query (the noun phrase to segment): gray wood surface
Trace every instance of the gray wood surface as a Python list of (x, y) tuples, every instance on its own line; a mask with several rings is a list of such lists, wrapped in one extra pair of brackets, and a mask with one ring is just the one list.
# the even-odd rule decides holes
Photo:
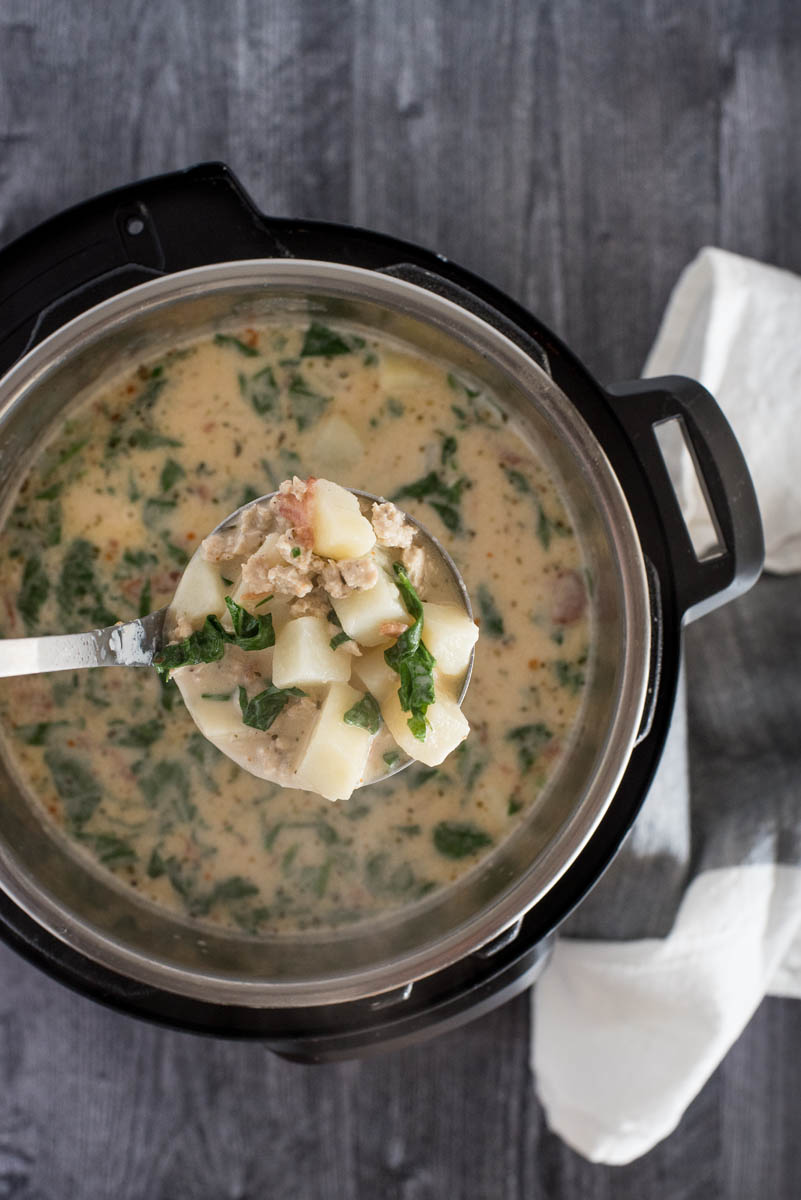
[[(7, 241), (65, 205), (143, 175), (217, 157), (230, 162), (266, 212), (353, 221), (431, 245), (518, 296), (555, 328), (605, 382), (638, 374), (675, 276), (701, 245), (711, 242), (801, 271), (801, 7), (793, 0), (489, 0), (324, 0), (138, 3), (91, 0), (0, 0), (0, 241)], [(587, 1164), (547, 1131), (528, 1071), (528, 1005), (525, 997), (455, 1034), (378, 1060), (311, 1069), (280, 1062), (258, 1047), (207, 1041), (142, 1025), (72, 995), (0, 947), (0, 1200), (253, 1198), (257, 1197), (554, 1200), (796, 1197), (801, 1193), (797, 1064), (801, 1055), (801, 1005), (768, 1000), (670, 1138), (641, 1161), (617, 1170)]]

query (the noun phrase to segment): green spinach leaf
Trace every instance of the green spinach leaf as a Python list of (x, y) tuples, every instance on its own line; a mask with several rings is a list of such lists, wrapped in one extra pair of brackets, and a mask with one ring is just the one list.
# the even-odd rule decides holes
[(290, 413), (296, 423), (298, 432), (302, 432), (322, 415), (332, 398), (323, 396), (311, 389), (300, 374), (295, 374), (290, 381), (288, 392), (290, 403)]
[(121, 735), (115, 739), (117, 745), (141, 749), (147, 749), (157, 741), (164, 734), (164, 724), (158, 717), (136, 725), (129, 725)]
[(129, 447), (147, 450), (170, 447), (180, 447), (184, 444), (179, 440), (164, 435), (151, 428), (141, 427), (132, 431), (127, 440)]
[(160, 485), (162, 492), (167, 492), (171, 490), (181, 478), (184, 478), (186, 473), (182, 465), (172, 458), (168, 458), (162, 470), (160, 477)]
[(398, 696), (402, 709), (412, 714), (406, 723), (414, 737), (421, 742), (425, 740), (427, 726), (426, 715), (427, 709), (435, 701), (433, 671), (435, 660), (422, 641), (423, 613), (422, 605), (403, 565), (396, 561), (393, 566), (397, 584), (406, 607), (414, 621), (384, 654), (387, 665), (399, 674), (400, 682)]
[(480, 622), (482, 634), (498, 639), (503, 637), (505, 632), (503, 619), (496, 605), (491, 592), (485, 583), (481, 583), (477, 589), (476, 594), (481, 615)]
[(184, 639), (175, 643), (168, 644), (154, 660), (154, 665), (162, 676), (166, 676), (171, 671), (182, 666), (215, 661), (222, 658), (226, 641), (231, 640), (231, 635), (227, 634), (216, 615), (208, 615), (201, 630), (194, 631)]
[(214, 335), (214, 343), (219, 346), (228, 347), (235, 349), (241, 354), (246, 357), (255, 357), (259, 355), (259, 350), (249, 345), (235, 336), (218, 333)]
[(58, 602), (64, 619), (76, 615), (87, 617), (98, 627), (114, 624), (116, 615), (104, 606), (102, 589), (97, 582), (94, 571), (94, 562), (98, 554), (98, 548), (85, 539), (79, 538), (72, 541), (63, 559), (58, 588)]
[(541, 751), (554, 738), (551, 731), (542, 721), (519, 726), (512, 729), (507, 733), (506, 738), (516, 746), (520, 769), (524, 773), (531, 769)]
[(466, 477), (461, 477), (451, 484), (446, 484), (437, 471), (432, 471), (416, 481), (401, 488), (392, 498), (395, 502), (408, 498), (426, 501), (440, 517), (446, 527), (453, 532), (458, 533), (463, 532), (460, 505), (463, 491), (471, 485)]
[(364, 347), (365, 343), (363, 338), (353, 335), (343, 335), (313, 320), (306, 332), (301, 350), (301, 357), (316, 356), (329, 357), (351, 353)]
[(382, 721), (379, 705), (372, 695), (368, 692), (355, 704), (344, 713), (343, 720), (346, 724), (363, 728), (372, 734), (378, 733)]
[(244, 398), (250, 402), (253, 408), (260, 416), (276, 413), (280, 392), (271, 366), (267, 366), (250, 377), (241, 372), (238, 377), (240, 392)]
[(164, 819), (163, 827), (166, 831), (171, 825), (172, 818), (176, 818), (182, 822), (190, 822), (195, 818), (197, 811), (195, 804), (190, 799), (190, 791), (189, 780), (182, 764), (176, 760), (163, 759), (156, 763), (147, 775), (140, 775), (137, 781), (147, 804), (152, 808), (159, 811)]
[(438, 852), (447, 858), (460, 859), (473, 854), (492, 843), (492, 838), (482, 829), (470, 822), (443, 820), (434, 827), (433, 836), (434, 845)]
[(269, 648), (275, 644), (275, 633), (273, 627), (271, 613), (257, 615), (249, 613), (241, 606), (234, 602), (230, 596), (226, 596), (225, 600), (234, 628), (234, 635), (232, 639), (228, 634), (228, 639), (245, 651), (253, 651)]
[(243, 723), (263, 731), (269, 729), (292, 697), (305, 696), (304, 692), (294, 687), (280, 689), (271, 684), (261, 692), (249, 699), (246, 690), (243, 686), (239, 686), (239, 699)]
[(50, 583), (38, 555), (34, 555), (26, 560), (17, 601), (17, 607), (28, 629), (34, 628), (37, 624), (40, 612), (50, 593)]
[(102, 797), (102, 790), (92, 771), (77, 757), (55, 749), (48, 749), (43, 757), (52, 777), (54, 785), (64, 805), (67, 826), (78, 832), (93, 814)]
[(91, 846), (99, 861), (106, 866), (113, 867), (134, 862), (137, 858), (136, 853), (128, 841), (114, 834), (108, 833), (83, 833), (78, 835), (81, 841)]

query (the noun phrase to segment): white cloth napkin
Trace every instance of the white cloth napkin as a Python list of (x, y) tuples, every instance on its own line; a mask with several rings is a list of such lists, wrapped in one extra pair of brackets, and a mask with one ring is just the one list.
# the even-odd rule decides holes
[[(549, 965), (534, 990), (532, 1061), (537, 1089), (551, 1127), (575, 1150), (594, 1161), (621, 1165), (648, 1151), (674, 1128), (767, 993), (801, 997), (801, 866), (760, 861), (758, 855), (690, 877), (667, 936), (623, 941), (559, 938)], [(675, 287), (644, 375), (683, 374), (699, 379), (715, 395), (737, 435), (752, 472), (765, 526), (767, 568), (775, 572), (801, 571), (801, 280), (790, 273), (708, 247), (686, 268)], [(636, 872), (639, 848), (659, 854), (660, 826), (676, 855), (676, 836), (688, 835), (690, 805), (704, 804), (704, 797), (688, 796), (684, 701), (681, 695), (664, 759), (637, 823), (611, 873), (597, 888), (626, 893), (626, 876)], [(692, 468), (686, 463), (681, 500), (689, 526), (700, 533), (707, 524), (705, 508), (688, 485)], [(801, 622), (798, 643), (787, 650), (801, 658)]]

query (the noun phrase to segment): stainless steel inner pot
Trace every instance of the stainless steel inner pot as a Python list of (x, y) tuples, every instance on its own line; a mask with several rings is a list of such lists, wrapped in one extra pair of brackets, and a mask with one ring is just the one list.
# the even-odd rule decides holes
[(570, 753), (520, 828), (457, 883), (403, 910), (336, 931), (254, 938), (189, 921), (156, 908), (73, 853), (67, 841), (32, 807), (4, 757), (0, 763), (4, 799), (0, 809), (0, 885), (32, 918), (64, 942), (95, 961), (140, 983), (214, 1003), (272, 1007), (298, 1007), (354, 1000), (382, 992), (443, 969), (491, 940), (537, 902), (576, 858), (603, 817), (625, 769), (640, 727), (649, 671), (650, 611), (645, 567), (632, 514), (602, 448), (562, 391), (524, 351), (478, 316), (423, 288), (379, 272), (315, 261), (278, 259), (216, 264), (167, 276), (126, 291), (79, 316), (28, 353), (0, 382), (0, 503), (6, 512), (31, 454), (78, 394), (131, 363), (223, 326), (291, 313), (347, 320), (389, 335), (475, 375), (491, 388), (537, 447), (559, 481), (580, 533), (594, 581), (595, 649), (580, 724)]

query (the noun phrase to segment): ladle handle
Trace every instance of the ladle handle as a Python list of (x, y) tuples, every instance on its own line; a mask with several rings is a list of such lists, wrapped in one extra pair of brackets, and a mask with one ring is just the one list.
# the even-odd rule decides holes
[[(647, 477), (660, 515), (672, 564), (677, 603), (685, 621), (693, 620), (739, 596), (751, 587), (760, 574), (764, 559), (764, 542), (761, 519), (755, 491), (743, 453), (732, 430), (716, 401), (699, 382), (680, 376), (668, 376), (616, 385), (608, 389), (616, 415), (624, 426)], [(699, 557), (694, 547), (657, 436), (658, 427), (669, 421), (678, 421), (686, 448), (690, 455), (717, 534), (718, 546)]]
[(122, 624), (84, 633), (0, 640), (0, 677), (7, 677), (95, 667), (152, 665), (153, 659), (161, 647), (165, 608), (141, 618)]

